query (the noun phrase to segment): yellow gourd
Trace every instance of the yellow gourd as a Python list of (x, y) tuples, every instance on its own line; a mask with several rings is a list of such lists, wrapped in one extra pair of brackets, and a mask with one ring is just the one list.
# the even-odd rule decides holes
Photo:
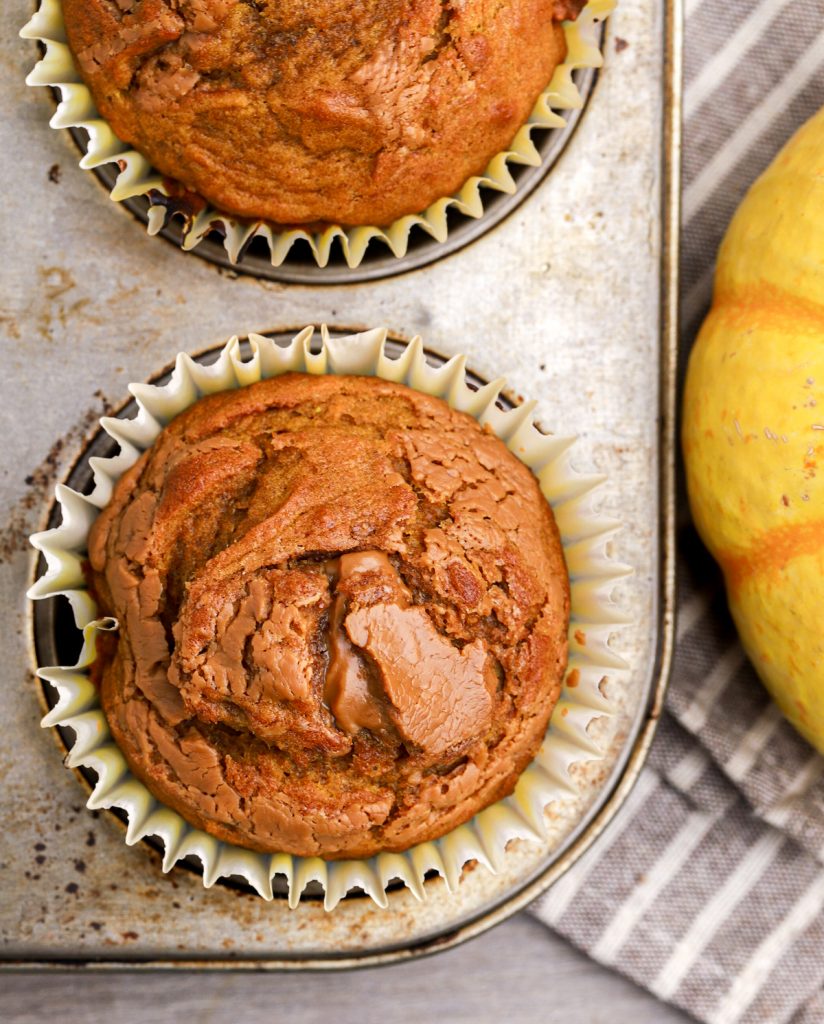
[(734, 216), (719, 252), (713, 303), (690, 357), (684, 397), (682, 437), (690, 505), (700, 535), (723, 569), (730, 607), (746, 652), (787, 718), (824, 753), (824, 109), (801, 128), (752, 187)]

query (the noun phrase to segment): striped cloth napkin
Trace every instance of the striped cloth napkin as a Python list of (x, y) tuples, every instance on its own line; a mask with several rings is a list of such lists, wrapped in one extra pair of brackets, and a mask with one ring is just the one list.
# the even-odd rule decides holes
[[(624, 808), (592, 849), (532, 909), (532, 913), (602, 964), (613, 968), (707, 1024), (822, 1024), (824, 1020), (824, 760), (783, 721), (746, 661), (729, 618), (719, 576), (689, 524), (682, 487), (678, 646), (666, 711), (648, 763)], [(745, 190), (797, 127), (824, 103), (824, 3), (817, 0), (687, 0), (682, 268), (682, 366), (711, 298), (713, 258), (724, 231)], [(620, 4), (613, 31), (620, 35)]]

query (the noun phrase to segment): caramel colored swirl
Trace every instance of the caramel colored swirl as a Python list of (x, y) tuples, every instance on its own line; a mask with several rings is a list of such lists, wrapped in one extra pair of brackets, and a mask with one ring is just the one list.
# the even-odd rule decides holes
[(103, 709), (132, 769), (162, 801), (211, 834), (251, 849), (333, 857), (370, 855), (438, 837), (509, 791), (538, 747), (559, 690), (567, 653), (568, 584), (552, 515), (529, 471), (471, 419), (416, 391), (372, 379), (291, 375), (202, 400), (174, 421), (120, 482), (90, 536), (91, 581), (103, 611), (121, 622), (118, 643), (100, 649)]

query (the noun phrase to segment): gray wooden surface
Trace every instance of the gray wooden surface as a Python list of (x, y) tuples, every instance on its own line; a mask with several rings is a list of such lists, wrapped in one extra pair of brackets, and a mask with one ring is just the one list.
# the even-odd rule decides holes
[(522, 914), (471, 943), (429, 959), (390, 967), (332, 974), (271, 975), (216, 972), (211, 974), (178, 973), (69, 975), (65, 973), (0, 975), (0, 1019), (6, 1024), (37, 1024), (54, 1019), (66, 1024), (167, 1024), (191, 1020), (200, 1024), (282, 1024), (308, 1024), (332, 1019), (337, 1024), (424, 1024), (435, 1019), (453, 1024), (656, 1024), (688, 1024), (689, 1018), (663, 1005), (635, 985), (595, 965), (532, 919)]

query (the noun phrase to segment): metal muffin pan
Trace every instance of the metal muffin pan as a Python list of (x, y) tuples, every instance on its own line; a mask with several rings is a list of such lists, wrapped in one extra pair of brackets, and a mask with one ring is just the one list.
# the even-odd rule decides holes
[[(3, 669), (5, 736), (0, 806), (15, 835), (0, 859), (4, 891), (16, 897), (0, 901), (3, 962), (20, 966), (332, 968), (405, 959), (454, 945), (521, 909), (575, 861), (617, 811), (641, 769), (663, 698), (672, 645), (675, 311), (680, 24), (679, 3), (621, 0), (609, 27), (606, 62), (573, 137), (546, 179), (509, 217), (450, 257), (384, 280), (313, 287), (235, 275), (148, 238), (77, 167), (72, 140), (44, 128), (50, 98), (24, 89), (13, 61), (8, 64), (9, 125), (17, 156), (7, 184), (6, 224), (18, 227), (12, 271), (15, 302), (3, 328), (12, 342), (4, 361), (6, 449), (13, 463), (0, 484), (11, 535), (0, 570), (0, 600), (9, 611)], [(632, 621), (615, 636), (615, 648), (631, 667), (610, 689), (615, 714), (604, 734), (604, 758), (577, 770), (577, 794), (554, 814), (547, 842), (514, 844), (497, 876), (480, 867), (467, 871), (454, 895), (436, 877), (419, 905), (405, 889), (392, 893), (388, 912), (361, 898), (347, 899), (329, 915), (313, 900), (293, 911), (224, 885), (205, 892), (196, 873), (179, 869), (162, 876), (158, 855), (143, 844), (128, 849), (111, 815), (94, 816), (83, 807), (84, 790), (63, 764), (51, 732), (41, 730), (32, 612), (23, 595), (35, 571), (34, 554), (24, 550), (23, 534), (46, 525), (53, 482), (67, 477), (93, 433), (96, 416), (123, 402), (128, 381), (148, 379), (181, 351), (201, 351), (249, 331), (281, 333), (323, 321), (342, 331), (385, 324), (403, 339), (420, 332), (429, 348), (446, 356), (463, 350), (480, 378), (507, 375), (513, 397), (536, 398), (539, 419), (547, 429), (580, 435), (574, 451), (580, 467), (602, 474), (601, 508), (626, 524), (614, 541), (618, 557), (636, 568), (617, 595)], [(5, 39), (25, 19), (25, 0), (15, 0), (0, 12)]]

